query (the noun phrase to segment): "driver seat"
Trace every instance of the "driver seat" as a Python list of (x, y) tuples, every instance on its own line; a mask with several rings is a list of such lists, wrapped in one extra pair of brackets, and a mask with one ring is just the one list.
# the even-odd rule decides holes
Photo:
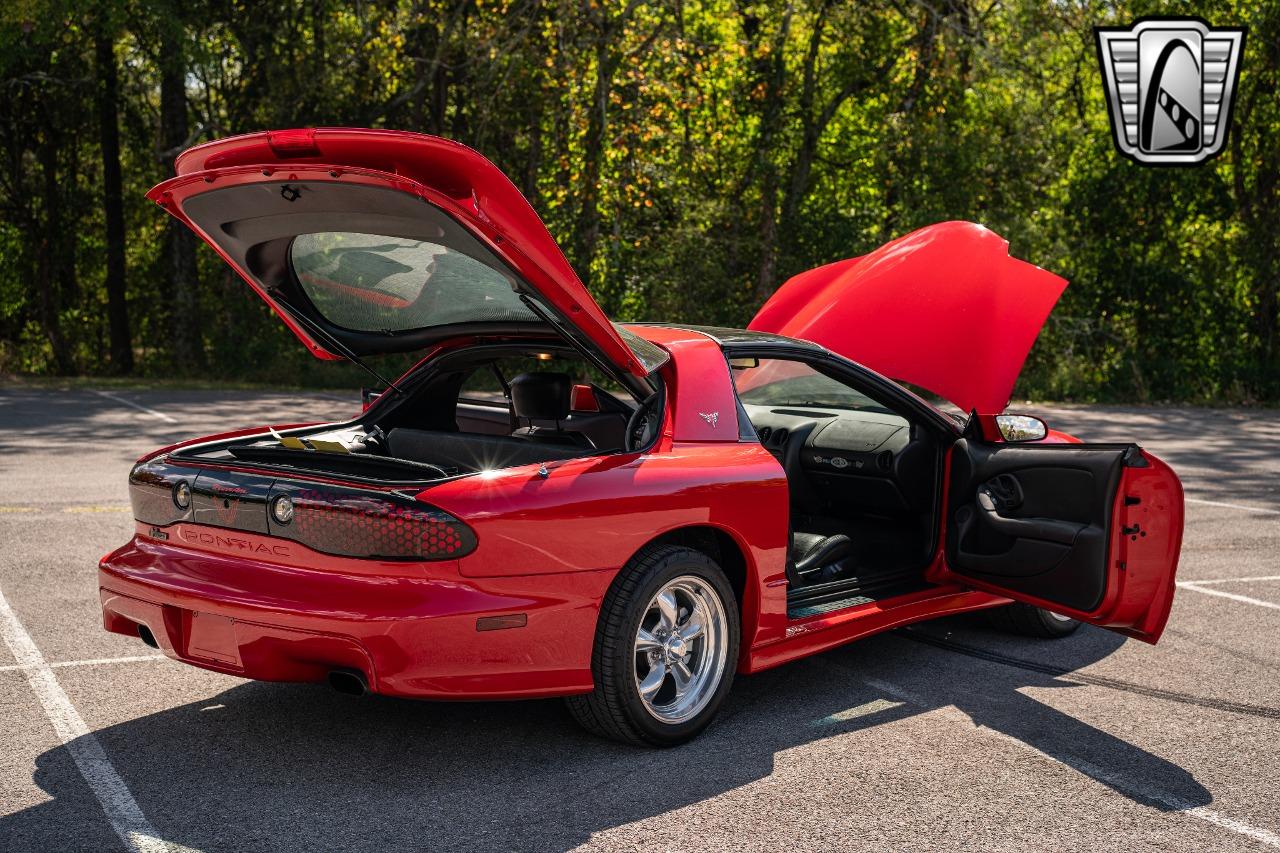
[(826, 535), (796, 531), (792, 533), (786, 572), (792, 588), (799, 587), (823, 569), (851, 556), (853, 549), (852, 539), (843, 534)]

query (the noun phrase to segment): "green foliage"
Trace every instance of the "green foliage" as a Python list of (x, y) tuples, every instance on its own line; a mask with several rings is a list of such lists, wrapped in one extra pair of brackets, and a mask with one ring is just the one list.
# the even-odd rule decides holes
[[(315, 124), (390, 127), (445, 135), (473, 146), (496, 162), (529, 198), (605, 310), (615, 317), (744, 325), (775, 286), (797, 271), (859, 254), (915, 228), (948, 218), (980, 221), (1009, 238), (1014, 253), (1062, 274), (1072, 282), (1027, 362), (1018, 395), (1083, 400), (1277, 401), (1280, 397), (1280, 6), (1263, 0), (1236, 0), (1197, 8), (1155, 2), (915, 0), (439, 0), (174, 2), (170, 0), (16, 0), (0, 13), (0, 373), (97, 374), (111, 373), (102, 145), (103, 39), (116, 63), (127, 248), (125, 298), (137, 373), (315, 384), (351, 382), (358, 373), (314, 361), (209, 250), (177, 246), (170, 222), (142, 194), (170, 173), (175, 146), (247, 131)], [(1152, 14), (1190, 14), (1250, 28), (1231, 138), (1222, 157), (1198, 168), (1152, 169), (1121, 159), (1112, 146), (1091, 28)]]

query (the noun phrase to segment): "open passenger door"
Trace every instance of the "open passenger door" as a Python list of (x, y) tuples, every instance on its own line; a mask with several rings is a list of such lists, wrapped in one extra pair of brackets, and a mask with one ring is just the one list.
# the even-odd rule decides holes
[(1163, 630), (1171, 608), (1183, 526), (1183, 495), (1180, 481), (1168, 465), (1135, 445), (986, 443), (963, 438), (951, 450), (945, 516), (945, 567), (933, 581), (950, 580), (1037, 606), (1155, 644)]

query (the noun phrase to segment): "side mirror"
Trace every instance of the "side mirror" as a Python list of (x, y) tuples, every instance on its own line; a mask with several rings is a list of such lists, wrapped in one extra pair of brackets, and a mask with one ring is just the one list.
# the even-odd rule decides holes
[(1005, 442), (1024, 442), (1037, 441), (1043, 439), (1047, 436), (1048, 428), (1043, 420), (1035, 416), (1014, 414), (1002, 414), (995, 417), (996, 423)]

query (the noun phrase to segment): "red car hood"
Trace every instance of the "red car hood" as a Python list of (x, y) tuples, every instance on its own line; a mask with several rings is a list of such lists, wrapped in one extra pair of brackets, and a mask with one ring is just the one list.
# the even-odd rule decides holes
[(922, 228), (862, 256), (804, 272), (785, 282), (758, 312), (748, 328), (812, 341), (894, 379), (926, 388), (968, 412), (997, 413), (1004, 409), (1029, 350), (1067, 282), (1046, 270), (1009, 256), (1007, 241), (981, 225), (965, 222), (946, 222)]
[[(512, 183), (486, 158), (459, 143), (420, 134), (362, 129), (306, 129), (248, 134), (202, 145), (184, 152), (176, 162), (178, 176), (152, 189), (148, 196), (187, 224), (233, 266), (318, 358), (338, 357), (316, 332), (282, 309), (280, 283), (289, 275), (262, 250), (268, 243), (255, 244), (238, 236), (249, 231), (277, 239), (316, 230), (314, 217), (321, 214), (350, 224), (338, 230), (359, 232), (380, 215), (385, 222), (395, 218), (385, 210), (343, 209), (326, 187), (350, 186), (397, 190), (442, 212), (467, 233), (461, 237), (472, 252), (484, 253), (514, 273), (518, 292), (536, 295), (562, 326), (622, 370), (642, 377), (654, 369), (654, 352), (638, 354), (591, 297), (532, 208)], [(356, 352), (420, 349), (425, 336), (400, 328), (401, 337), (362, 335), (337, 327), (324, 330)], [(261, 188), (246, 206), (243, 194), (235, 201), (221, 190), (248, 185)], [(274, 189), (292, 193), (291, 186), (302, 187), (289, 201), (299, 201), (281, 214)], [(412, 217), (401, 204), (394, 214), (402, 224)], [(357, 297), (372, 303), (386, 296), (367, 291)], [(468, 321), (450, 318), (454, 330)]]

